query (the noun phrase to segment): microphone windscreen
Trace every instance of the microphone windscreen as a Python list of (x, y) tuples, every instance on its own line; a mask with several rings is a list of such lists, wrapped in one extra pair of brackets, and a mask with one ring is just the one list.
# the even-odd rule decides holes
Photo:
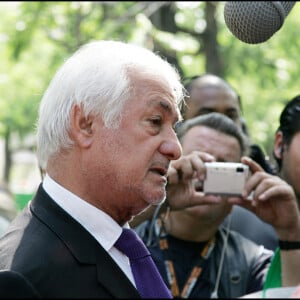
[(282, 2), (260, 1), (251, 1), (245, 2), (233, 1), (231, 2), (226, 2), (224, 8), (224, 16), (225, 22), (230, 31), (239, 39), (244, 42), (251, 44), (255, 44), (263, 42), (267, 40), (276, 32), (281, 28), (286, 17), (294, 6), (296, 2)]

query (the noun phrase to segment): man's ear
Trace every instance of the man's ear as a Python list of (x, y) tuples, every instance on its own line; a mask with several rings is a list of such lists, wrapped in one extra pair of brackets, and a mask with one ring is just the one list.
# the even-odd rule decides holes
[(283, 135), (281, 131), (277, 131), (275, 135), (274, 148), (274, 154), (277, 159), (282, 159), (284, 146), (283, 137)]
[(93, 138), (93, 125), (94, 117), (85, 115), (82, 107), (76, 104), (72, 107), (70, 115), (70, 134), (75, 143), (80, 146), (85, 148), (90, 146), (92, 142)]

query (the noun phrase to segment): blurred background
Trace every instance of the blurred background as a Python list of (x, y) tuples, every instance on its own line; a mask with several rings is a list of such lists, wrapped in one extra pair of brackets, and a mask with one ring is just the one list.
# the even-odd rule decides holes
[(253, 141), (261, 146), (272, 160), (273, 135), (278, 125), (279, 114), (285, 102), (300, 92), (300, 65), (299, 61), (300, 43), (300, 5), (297, 3), (286, 19), (282, 27), (274, 36), (264, 43), (252, 45), (244, 43), (234, 37), (224, 23), (224, 2), (205, 1), (163, 2), (124, 1), (66, 2), (24, 2), (0, 1), (0, 183), (0, 207), (12, 205), (3, 198), (11, 197), (18, 212), (32, 196), (41, 180), (35, 154), (35, 127), (39, 102), (50, 80), (63, 61), (81, 45), (92, 40), (105, 39), (121, 40), (141, 45), (161, 54), (177, 67), (183, 78), (207, 72), (221, 76), (233, 86), (241, 96), (244, 116)]

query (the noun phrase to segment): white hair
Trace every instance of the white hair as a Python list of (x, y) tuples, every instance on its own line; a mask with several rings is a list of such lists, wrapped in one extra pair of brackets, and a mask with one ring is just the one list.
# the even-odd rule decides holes
[(74, 144), (69, 135), (71, 109), (74, 104), (81, 105), (86, 115), (92, 113), (102, 117), (105, 126), (117, 128), (119, 125), (124, 104), (130, 97), (130, 88), (132, 83), (129, 77), (129, 69), (151, 74), (152, 78), (163, 78), (169, 85), (174, 94), (174, 98), (178, 106), (182, 105), (184, 89), (181, 83), (177, 70), (161, 57), (146, 48), (117, 41), (95, 41), (84, 45), (67, 60), (60, 68), (51, 81), (40, 103), (39, 116), (37, 127), (37, 153), (39, 164), (42, 169), (46, 168), (49, 157), (62, 149), (68, 149)]

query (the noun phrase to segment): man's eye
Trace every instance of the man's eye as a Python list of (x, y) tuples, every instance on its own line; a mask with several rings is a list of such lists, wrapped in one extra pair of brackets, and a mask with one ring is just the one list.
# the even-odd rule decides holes
[(156, 126), (160, 126), (162, 123), (162, 119), (157, 117), (153, 118), (150, 119), (150, 120), (152, 124)]

